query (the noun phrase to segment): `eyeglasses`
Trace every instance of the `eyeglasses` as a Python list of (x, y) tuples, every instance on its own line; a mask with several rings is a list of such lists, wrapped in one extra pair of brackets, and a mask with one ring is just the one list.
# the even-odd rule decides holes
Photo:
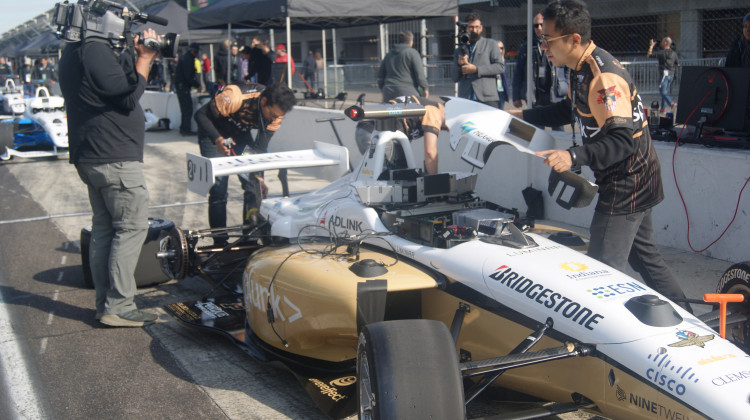
[(549, 43), (558, 40), (569, 36), (574, 34), (565, 34), (567, 35), (563, 35), (555, 37), (547, 38), (547, 37), (543, 35), (542, 38), (541, 42), (542, 46), (549, 48)]
[(544, 25), (540, 23), (538, 24), (533, 24), (533, 27), (541, 27)]

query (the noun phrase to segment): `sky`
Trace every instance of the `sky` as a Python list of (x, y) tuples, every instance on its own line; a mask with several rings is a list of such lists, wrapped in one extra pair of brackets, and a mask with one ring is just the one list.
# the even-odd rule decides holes
[[(9, 30), (53, 8), (56, 4), (65, 0), (0, 0), (0, 5), (2, 5), (2, 10), (0, 13), (0, 36)], [(71, 1), (72, 4), (77, 1)]]

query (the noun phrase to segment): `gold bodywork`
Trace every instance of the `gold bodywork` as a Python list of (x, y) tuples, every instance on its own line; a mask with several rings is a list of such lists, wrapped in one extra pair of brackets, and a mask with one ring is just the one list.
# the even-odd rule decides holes
[[(532, 332), (529, 328), (458, 298), (439, 288), (435, 274), (402, 261), (389, 266), (387, 274), (370, 278), (359, 277), (349, 269), (356, 260), (348, 256), (319, 254), (300, 251), (299, 245), (263, 250), (252, 257), (245, 270), (245, 305), (251, 330), (263, 341), (283, 351), (328, 362), (353, 361), (356, 357), (357, 339), (357, 284), (369, 280), (386, 280), (388, 296), (397, 292), (416, 291), (410, 304), (420, 309), (422, 318), (437, 320), (450, 327), (459, 304), (468, 304), (470, 308), (464, 319), (457, 345), (458, 353), (473, 360), (479, 360), (506, 355)], [(596, 357), (576, 357), (508, 370), (493, 384), (551, 401), (571, 402), (575, 393), (592, 401), (605, 416), (639, 419), (699, 419), (703, 417), (638, 378)], [(388, 265), (396, 260), (391, 256), (362, 248), (360, 259), (372, 259)], [(530, 351), (559, 347), (565, 343), (544, 336)], [(307, 251), (323, 251), (323, 245), (305, 245)], [(270, 305), (274, 310), (274, 323), (268, 323), (267, 310)], [(283, 346), (282, 337), (289, 346)]]

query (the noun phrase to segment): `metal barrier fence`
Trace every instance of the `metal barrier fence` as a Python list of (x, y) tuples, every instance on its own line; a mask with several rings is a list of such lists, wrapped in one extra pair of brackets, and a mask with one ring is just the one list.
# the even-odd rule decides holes
[[(363, 63), (365, 64), (351, 64), (341, 65), (336, 68), (329, 66), (328, 71), (328, 90), (330, 96), (342, 91), (368, 91), (377, 90), (377, 80), (378, 64)], [(660, 77), (658, 70), (658, 62), (654, 60), (644, 60), (640, 61), (625, 61), (621, 62), (629, 72), (639, 92), (643, 94), (657, 94), (659, 89)], [(452, 94), (454, 84), (451, 79), (450, 72), (450, 62), (442, 62), (428, 67), (428, 81), (433, 91), (438, 94)], [(713, 58), (691, 59), (681, 60), (681, 66), (698, 66), (719, 67), (723, 66), (723, 58)], [(682, 69), (678, 66), (675, 81), (672, 85), (672, 95), (678, 95)], [(516, 62), (506, 63), (505, 70), (509, 83), (512, 83)], [(302, 82), (299, 80), (299, 86), (294, 87), (303, 88)], [(333, 71), (338, 70), (338, 75)], [(321, 74), (318, 80), (322, 80)], [(338, 86), (334, 83), (338, 80)]]

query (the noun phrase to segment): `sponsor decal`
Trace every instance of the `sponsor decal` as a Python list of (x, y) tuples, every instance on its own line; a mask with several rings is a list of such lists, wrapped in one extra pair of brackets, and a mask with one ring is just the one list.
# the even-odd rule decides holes
[[(275, 319), (292, 323), (302, 317), (301, 310), (286, 297), (275, 293), (275, 288), (271, 287), (270, 292), (269, 289), (254, 281), (249, 280), (249, 290), (245, 290), (245, 297), (246, 305), (255, 307), (260, 311), (265, 313), (267, 309), (267, 304), (271, 305)], [(282, 301), (293, 313), (289, 316), (285, 318), (281, 303)], [(250, 277), (250, 273), (246, 272), (246, 277)]]
[(202, 311), (202, 319), (215, 319), (229, 316), (229, 314), (225, 312), (218, 306), (211, 302), (196, 302), (195, 306)]
[(461, 125), (462, 135), (467, 134), (477, 129), (476, 124), (472, 122), (468, 121)]
[(622, 96), (622, 93), (618, 91), (614, 85), (604, 89), (598, 90), (599, 96), (596, 103), (603, 104), (608, 111), (614, 111), (616, 108), (616, 103), (618, 98)]
[(740, 371), (733, 373), (726, 374), (712, 379), (712, 383), (716, 386), (723, 386), (735, 382), (742, 381), (746, 379), (750, 378), (750, 371), (744, 370), (746, 371)]
[(691, 331), (684, 330), (676, 332), (676, 334), (679, 339), (680, 340), (667, 346), (672, 347), (682, 347), (697, 346), (703, 348), (705, 347), (705, 343), (714, 339), (715, 335), (707, 335), (701, 336)]
[(616, 397), (618, 401), (623, 401), (627, 399), (626, 392), (618, 385), (617, 384), (616, 391)]
[(552, 245), (548, 246), (543, 246), (532, 248), (525, 249), (521, 249), (506, 253), (505, 255), (510, 257), (517, 256), (525, 255), (537, 252), (552, 250), (563, 248), (563, 245)]
[(601, 300), (606, 300), (619, 295), (628, 294), (638, 291), (645, 291), (646, 288), (635, 282), (629, 283), (620, 283), (586, 289), (591, 294)]
[(650, 413), (655, 414), (660, 418), (671, 420), (690, 420), (689, 416), (673, 409), (665, 406), (655, 401), (645, 398), (633, 393), (629, 393), (629, 403)]
[(673, 393), (679, 395), (684, 395), (686, 391), (686, 384), (692, 383), (698, 383), (700, 379), (696, 375), (692, 367), (680, 366), (673, 364), (668, 354), (649, 354), (647, 358), (657, 365), (646, 370), (646, 377), (656, 385)]
[(328, 221), (328, 226), (339, 227), (348, 230), (352, 230), (362, 232), (362, 227), (363, 221), (360, 221), (349, 219), (334, 215), (332, 215)]
[(707, 358), (700, 359), (698, 362), (699, 365), (704, 365), (719, 361), (720, 361), (728, 359), (735, 358), (737, 357), (733, 354), (727, 354), (723, 355), (713, 355)]
[(728, 271), (722, 276), (721, 280), (722, 284), (730, 280), (735, 279), (740, 279), (750, 283), (750, 273), (740, 268), (735, 268)]
[(341, 387), (353, 385), (356, 381), (356, 376), (345, 376), (347, 377), (338, 378), (333, 380), (329, 382), (330, 385), (335, 386)]
[(596, 270), (589, 270), (589, 267), (584, 264), (576, 262), (565, 262), (559, 266), (564, 270), (569, 271), (574, 273), (572, 274), (566, 274), (566, 277), (576, 280), (587, 278), (597, 277), (612, 274), (609, 270), (604, 269)]
[(595, 327), (604, 316), (561, 294), (516, 272), (510, 267), (506, 265), (500, 265), (489, 277), (494, 280), (521, 294), (532, 301), (537, 303), (590, 330), (594, 330)]
[(596, 55), (595, 58), (596, 62), (600, 65), (598, 66), (604, 66), (604, 63), (600, 56)]
[(320, 379), (310, 378), (309, 381), (320, 390), (321, 394), (330, 397), (334, 401), (340, 401), (347, 397), (339, 393), (337, 389), (319, 380)]

